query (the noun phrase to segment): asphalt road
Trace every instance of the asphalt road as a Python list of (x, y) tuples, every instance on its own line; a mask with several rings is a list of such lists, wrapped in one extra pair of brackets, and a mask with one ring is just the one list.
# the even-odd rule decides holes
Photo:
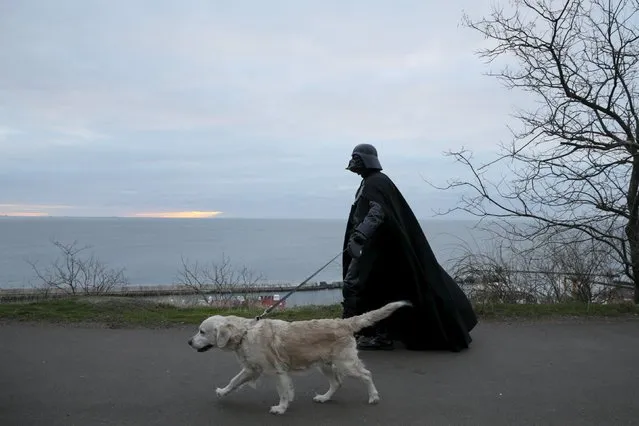
[(327, 385), (322, 376), (315, 371), (295, 377), (296, 399), (284, 416), (269, 415), (268, 408), (278, 400), (274, 383), (267, 378), (254, 389), (248, 387), (219, 401), (213, 389), (224, 384), (239, 370), (232, 354), (211, 351), (203, 354), (193, 351), (186, 343), (194, 328), (152, 329), (112, 329), (16, 324), (0, 324), (0, 424), (5, 426), (54, 425), (348, 425), (374, 424), (387, 425), (639, 425), (639, 320), (622, 320), (577, 322), (564, 320), (557, 322), (518, 323), (482, 323), (472, 333), (475, 340), (471, 349), (461, 353), (409, 352), (402, 349), (391, 352), (361, 353), (372, 373), (382, 399), (378, 405), (368, 406), (364, 385), (349, 379), (328, 404), (317, 404), (310, 399), (317, 392), (325, 392)]

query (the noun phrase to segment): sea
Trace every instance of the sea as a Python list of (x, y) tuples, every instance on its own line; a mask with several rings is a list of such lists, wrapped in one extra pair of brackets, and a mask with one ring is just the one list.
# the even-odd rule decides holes
[[(244, 268), (256, 276), (261, 276), (261, 282), (296, 285), (303, 281), (341, 251), (346, 220), (296, 219), (247, 219), (225, 218), (199, 219), (125, 218), (10, 217), (1, 217), (0, 222), (0, 288), (34, 288), (40, 284), (30, 262), (43, 270), (61, 256), (61, 252), (52, 242), (57, 241), (86, 248), (80, 255), (93, 255), (108, 267), (123, 268), (131, 286), (160, 286), (177, 284), (184, 262), (192, 266), (197, 262), (201, 266), (221, 263), (225, 258), (232, 270), (239, 271)], [(424, 219), (420, 223), (440, 263), (446, 268), (468, 247), (481, 247), (490, 239), (485, 231), (474, 228), (475, 220)], [(342, 295), (339, 289), (297, 293), (287, 300), (287, 306), (296, 305), (336, 303)], [(322, 282), (341, 281), (341, 264), (339, 258), (309, 281)]]

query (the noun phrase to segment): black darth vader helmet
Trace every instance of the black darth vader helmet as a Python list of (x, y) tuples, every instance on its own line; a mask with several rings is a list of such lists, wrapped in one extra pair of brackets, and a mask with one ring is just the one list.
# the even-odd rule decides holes
[(357, 144), (353, 150), (351, 156), (352, 157), (346, 169), (357, 173), (363, 170), (382, 170), (382, 167), (379, 161), (376, 148), (370, 144)]

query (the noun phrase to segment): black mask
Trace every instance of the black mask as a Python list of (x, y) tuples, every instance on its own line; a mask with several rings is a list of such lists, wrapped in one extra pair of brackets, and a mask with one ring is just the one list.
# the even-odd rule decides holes
[(346, 169), (354, 173), (358, 174), (362, 174), (365, 170), (366, 168), (362, 159), (357, 155), (353, 155)]

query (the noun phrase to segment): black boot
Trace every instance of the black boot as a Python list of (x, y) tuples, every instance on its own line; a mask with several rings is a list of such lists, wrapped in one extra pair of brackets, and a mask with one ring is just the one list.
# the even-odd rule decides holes
[(394, 342), (387, 338), (382, 336), (378, 336), (368, 337), (362, 336), (357, 342), (357, 349), (362, 350), (394, 350)]
[(361, 350), (394, 350), (394, 342), (388, 335), (385, 331), (379, 328), (376, 328), (374, 334), (370, 337), (365, 337), (357, 340), (357, 348)]

